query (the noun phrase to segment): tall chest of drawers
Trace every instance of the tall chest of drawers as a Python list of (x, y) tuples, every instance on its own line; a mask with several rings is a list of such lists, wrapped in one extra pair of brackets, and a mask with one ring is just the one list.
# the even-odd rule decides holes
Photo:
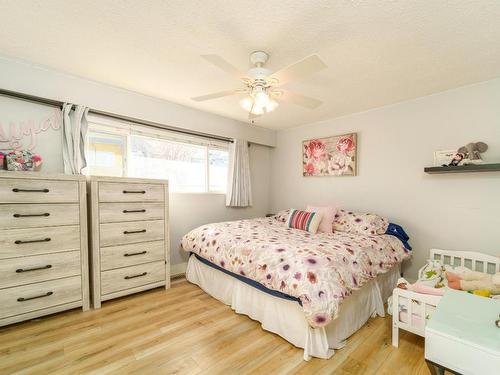
[(168, 182), (160, 180), (104, 177), (89, 177), (91, 232), (91, 261), (92, 299), (94, 308), (99, 308), (102, 301), (161, 286), (170, 287), (170, 264), (168, 218)]
[(81, 306), (85, 310), (89, 309), (89, 289), (87, 227), (86, 184), (84, 176), (48, 175), (31, 172), (1, 172), (0, 177), (0, 325), (5, 325)]

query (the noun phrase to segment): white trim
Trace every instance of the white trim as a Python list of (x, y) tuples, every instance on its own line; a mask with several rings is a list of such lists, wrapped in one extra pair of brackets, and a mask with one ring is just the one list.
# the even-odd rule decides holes
[(182, 263), (176, 264), (171, 265), (170, 270), (171, 278), (174, 277), (182, 275), (185, 275), (187, 267), (187, 262)]

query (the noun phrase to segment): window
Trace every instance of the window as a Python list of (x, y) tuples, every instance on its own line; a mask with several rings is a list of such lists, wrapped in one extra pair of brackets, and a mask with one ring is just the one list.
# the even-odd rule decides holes
[(87, 174), (94, 175), (121, 176), (164, 179), (169, 179), (170, 191), (175, 192), (209, 192), (226, 193), (228, 163), (228, 151), (227, 144), (223, 142), (214, 142), (195, 137), (180, 136), (168, 131), (158, 130), (126, 123), (113, 123), (108, 119), (103, 125), (98, 119), (89, 122), (88, 140), (86, 149), (88, 165)]
[(228, 151), (220, 149), (209, 149), (208, 153), (209, 177), (209, 191), (226, 191), (228, 168)]
[(129, 176), (134, 177), (141, 177), (165, 179), (169, 179), (171, 185), (176, 191), (183, 192), (206, 192), (206, 182), (207, 178), (206, 174), (206, 146), (201, 146), (168, 141), (158, 139), (139, 136), (130, 136), (130, 151)]
[(87, 153), (88, 171), (90, 175), (111, 176), (123, 176), (124, 166), (125, 145), (126, 141), (124, 137), (110, 134), (95, 132), (89, 134), (88, 144), (86, 152)]

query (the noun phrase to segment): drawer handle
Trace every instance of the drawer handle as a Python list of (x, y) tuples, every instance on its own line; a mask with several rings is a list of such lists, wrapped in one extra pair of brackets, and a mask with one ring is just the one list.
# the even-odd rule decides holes
[(42, 189), (25, 189), (13, 188), (12, 191), (17, 193), (18, 192), (37, 192), (48, 193), (49, 191), (50, 190), (46, 188)]
[(52, 265), (48, 264), (48, 265), (37, 267), (21, 269), (17, 269), (16, 272), (17, 273), (21, 273), (26, 272), (39, 270), (48, 269), (52, 268)]
[(146, 211), (146, 209), (141, 209), (137, 210), (123, 210), (123, 213), (145, 213)]
[(144, 190), (135, 190), (137, 191), (131, 190), (123, 190), (123, 193), (126, 194), (144, 194), (147, 192)]
[(131, 256), (142, 255), (147, 253), (147, 251), (141, 251), (143, 252), (129, 253), (125, 253), (124, 256), (127, 257)]
[(16, 300), (19, 302), (23, 302), (35, 299), (46, 297), (53, 295), (53, 293), (54, 292), (50, 291), (44, 294), (32, 297), (26, 297), (28, 298), (21, 297)]
[(135, 275), (130, 276), (126, 276), (123, 278), (127, 280), (130, 279), (136, 278), (138, 277), (142, 277), (147, 275), (147, 272), (143, 272), (143, 273)]
[(33, 240), (24, 241), (22, 240), (17, 240), (13, 243), (18, 244), (25, 244), (32, 243), (43, 242), (47, 242), (51, 241), (51, 238), (43, 238), (45, 239)]
[(129, 231), (124, 231), (123, 234), (129, 234), (144, 233), (146, 232), (146, 229), (141, 229), (143, 230)]
[(50, 213), (44, 213), (40, 214), (13, 214), (13, 217), (17, 218), (28, 217), (46, 217), (50, 216)]

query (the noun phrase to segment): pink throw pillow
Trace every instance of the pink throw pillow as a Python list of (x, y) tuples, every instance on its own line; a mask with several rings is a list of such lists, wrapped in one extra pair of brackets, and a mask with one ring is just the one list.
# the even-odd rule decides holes
[(312, 206), (308, 205), (306, 210), (310, 212), (317, 212), (322, 214), (322, 218), (318, 228), (318, 232), (325, 233), (333, 233), (333, 222), (335, 218), (335, 214), (337, 213), (337, 208), (330, 206)]

